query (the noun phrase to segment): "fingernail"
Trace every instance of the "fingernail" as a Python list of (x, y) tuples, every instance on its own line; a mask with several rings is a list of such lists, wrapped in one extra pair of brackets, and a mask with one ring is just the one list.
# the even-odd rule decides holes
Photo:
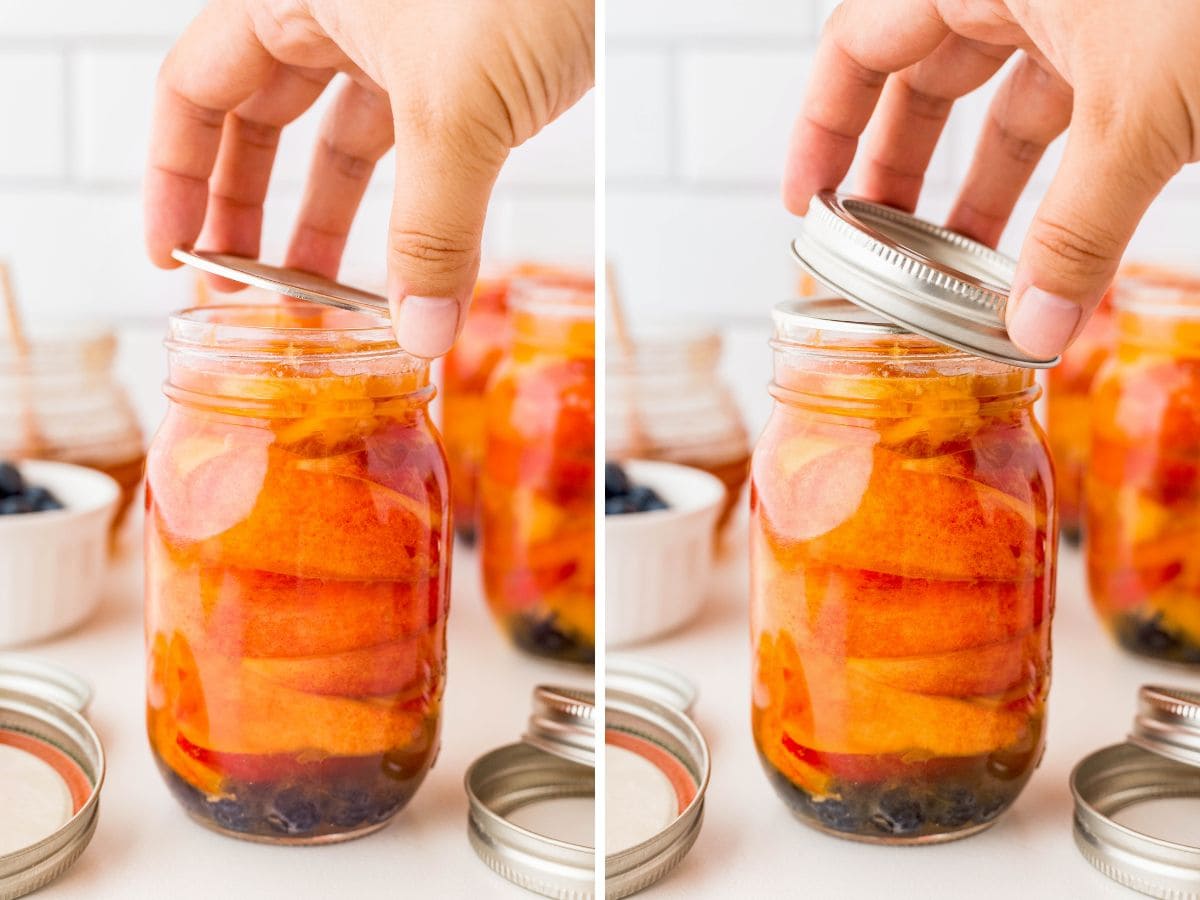
[(1073, 336), (1081, 320), (1082, 310), (1079, 304), (1036, 287), (1030, 286), (1016, 298), (1015, 305), (1007, 320), (1008, 332), (1011, 340), (1022, 350), (1038, 359), (1051, 359), (1063, 351)]
[(407, 296), (389, 301), (393, 330), (401, 347), (413, 355), (425, 358), (434, 358), (444, 355), (451, 347), (457, 334), (460, 304), (455, 300), (450, 298)]

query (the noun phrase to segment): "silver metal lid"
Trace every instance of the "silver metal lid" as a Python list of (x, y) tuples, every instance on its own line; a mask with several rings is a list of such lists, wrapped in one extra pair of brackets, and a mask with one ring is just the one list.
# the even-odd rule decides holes
[(1142, 893), (1172, 900), (1200, 900), (1200, 848), (1141, 832), (1114, 819), (1125, 809), (1144, 802), (1170, 798), (1200, 798), (1200, 693), (1185, 689), (1148, 685), (1139, 689), (1137, 713), (1127, 743), (1111, 746), (1089, 755), (1076, 766), (1069, 779), (1075, 802), (1075, 842), (1087, 860), (1107, 876)]
[(172, 251), (172, 257), (178, 261), (206, 272), (238, 282), (295, 298), (338, 308), (385, 317), (389, 316), (388, 302), (383, 296), (296, 269), (273, 266), (254, 259), (228, 254), (178, 248)]
[[(708, 747), (702, 734), (692, 720), (675, 708), (636, 694), (608, 689), (605, 704), (606, 744), (617, 747), (625, 746), (637, 753), (639, 743), (644, 749), (646, 758), (660, 767), (670, 766), (674, 771), (664, 773), (677, 792), (686, 787), (688, 794), (679, 796), (682, 807), (659, 832), (635, 845), (607, 852), (605, 864), (606, 900), (618, 900), (636, 893), (659, 881), (679, 864), (697, 839), (703, 820), (704, 800), (711, 769)], [(606, 802), (606, 815), (611, 822), (623, 812), (617, 803)]]
[(561, 900), (593, 900), (595, 893), (595, 847), (541, 834), (513, 820), (521, 810), (532, 805), (565, 798), (595, 799), (595, 723), (594, 696), (590, 691), (564, 687), (538, 686), (533, 693), (533, 707), (524, 741), (494, 750), (475, 761), (464, 776), (469, 805), (468, 834), (472, 846), (483, 862), (506, 879), (536, 893)]
[(595, 798), (595, 768), (554, 756), (522, 742), (495, 749), (474, 762), (466, 773), (465, 782), (469, 803), (468, 832), (470, 843), (483, 862), (506, 879), (536, 893), (561, 900), (594, 900), (595, 848), (547, 837), (513, 822), (509, 816), (530, 804), (561, 798)]
[(594, 695), (589, 691), (561, 687), (539, 686), (534, 689), (534, 706), (523, 739), (524, 743), (566, 760), (594, 767), (596, 740)]
[(1075, 803), (1074, 834), (1076, 845), (1089, 863), (1113, 880), (1150, 896), (1172, 900), (1197, 900), (1200, 896), (1200, 848), (1160, 839), (1114, 821), (1113, 817), (1128, 807), (1147, 801), (1184, 797), (1200, 798), (1200, 779), (1196, 769), (1126, 743), (1107, 747), (1086, 757), (1071, 773), (1070, 781)]
[(1127, 739), (1129, 743), (1167, 758), (1200, 768), (1200, 693), (1184, 689), (1147, 685), (1139, 688), (1138, 705), (1133, 728)]
[(79, 713), (85, 713), (92, 698), (92, 689), (84, 680), (63, 668), (42, 660), (16, 653), (0, 653), (0, 689), (25, 693), (56, 702)]
[(626, 654), (608, 654), (606, 662), (606, 684), (609, 689), (642, 696), (666, 705), (689, 716), (698, 696), (697, 687), (688, 679), (678, 672), (640, 657)]
[[(98, 818), (99, 798), (105, 775), (105, 758), (98, 735), (77, 711), (47, 696), (62, 692), (60, 673), (55, 671), (49, 690), (34, 693), (0, 686), (0, 746), (22, 753), (47, 766), (61, 779), (71, 799), (60, 826), (34, 843), (0, 854), (0, 900), (12, 900), (39, 889), (57, 878), (73, 864), (91, 840)], [(37, 664), (25, 666), (25, 681), (30, 684), (28, 674)]]
[(1011, 342), (1003, 320), (1016, 263), (1001, 253), (946, 229), (887, 206), (826, 190), (815, 196), (792, 247), (794, 256), (813, 277), (850, 300), (907, 329), (978, 356), (1018, 366), (1040, 368), (1056, 365), (1058, 358), (1042, 359), (1031, 357)]

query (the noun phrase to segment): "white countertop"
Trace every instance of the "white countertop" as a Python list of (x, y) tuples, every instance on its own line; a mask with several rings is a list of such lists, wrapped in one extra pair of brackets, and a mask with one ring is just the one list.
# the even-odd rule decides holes
[(304, 900), (308, 898), (461, 897), (531, 897), (529, 893), (500, 879), (476, 857), (467, 840), (467, 803), (461, 780), (468, 765), (485, 751), (519, 739), (529, 712), (532, 686), (544, 682), (590, 686), (592, 680), (577, 669), (536, 662), (517, 654), (496, 631), (481, 597), (474, 554), (456, 551), (450, 627), (442, 751), (434, 768), (409, 805), (382, 832), (348, 843), (316, 847), (271, 847), (217, 835), (190, 821), (168, 791), (153, 764), (144, 731), (141, 555), (128, 551), (111, 577), (103, 607), (81, 630), (62, 638), (20, 650), (71, 668), (88, 679), (96, 689), (90, 717), (105, 746), (109, 764), (94, 841), (72, 870), (35, 896), (56, 900), (182, 900), (205, 897)]
[(898, 848), (864, 845), (824, 835), (796, 820), (766, 781), (753, 746), (749, 721), (748, 575), (744, 545), (732, 549), (719, 569), (717, 586), (700, 621), (672, 638), (627, 650), (686, 673), (700, 688), (694, 716), (710, 743), (713, 768), (703, 828), (696, 845), (675, 872), (643, 895), (660, 900), (671, 898), (873, 898), (961, 898), (965, 900), (1062, 900), (1066, 898), (1130, 898), (1141, 896), (1106, 879), (1083, 859), (1074, 845), (1068, 775), (1073, 765), (1092, 750), (1123, 740), (1133, 718), (1137, 687), (1150, 681), (1200, 688), (1200, 677), (1178, 669), (1139, 661), (1115, 648), (1092, 614), (1085, 590), (1081, 554), (1063, 547), (1053, 634), (1053, 670), (1046, 757), (1020, 797), (992, 828), (974, 837), (942, 845)]

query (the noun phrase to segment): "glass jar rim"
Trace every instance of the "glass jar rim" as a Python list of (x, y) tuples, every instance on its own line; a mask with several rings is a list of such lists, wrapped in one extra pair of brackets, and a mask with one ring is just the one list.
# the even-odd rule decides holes
[(510, 309), (537, 316), (581, 320), (595, 320), (595, 286), (585, 286), (582, 281), (578, 284), (548, 282), (535, 277), (515, 278), (510, 285), (508, 304)]
[[(234, 303), (186, 308), (170, 315), (166, 345), (168, 349), (207, 355), (245, 359), (297, 359), (309, 354), (326, 360), (393, 357), (405, 367), (400, 372), (417, 370), (430, 364), (427, 360), (409, 354), (399, 346), (387, 320), (364, 313), (297, 301), (286, 305), (240, 304)], [(347, 320), (347, 325), (332, 324), (312, 327), (287, 322), (308, 317), (316, 321), (332, 317)], [(278, 324), (261, 321), (272, 316), (281, 317)]]
[(1113, 291), (1113, 306), (1117, 310), (1136, 314), (1189, 319), (1200, 318), (1200, 270), (1186, 266), (1140, 265), (1133, 270), (1118, 274)]
[[(829, 294), (786, 301), (776, 305), (772, 312), (774, 327), (770, 345), (777, 350), (824, 354), (858, 356), (875, 353), (890, 353), (903, 346), (903, 359), (915, 362), (926, 360), (977, 360), (981, 363), (992, 361), (911, 331), (837, 295)], [(859, 342), (843, 344), (821, 342), (821, 333)], [(871, 339), (880, 339), (882, 343), (877, 348), (870, 345)]]

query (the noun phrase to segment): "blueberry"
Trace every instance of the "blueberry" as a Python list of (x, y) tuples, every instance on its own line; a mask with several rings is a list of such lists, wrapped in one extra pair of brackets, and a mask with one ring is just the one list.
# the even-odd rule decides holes
[(405, 800), (403, 794), (397, 793), (390, 793), (382, 796), (378, 799), (371, 813), (371, 818), (373, 822), (377, 823), (385, 821), (393, 816)]
[(333, 811), (330, 816), (331, 824), (341, 828), (348, 828), (356, 826), (365, 821), (371, 814), (371, 797), (365, 790), (348, 790), (335, 794)]
[(606, 500), (613, 497), (623, 496), (629, 492), (632, 486), (624, 469), (617, 463), (608, 462), (605, 466), (605, 496)]
[(1135, 632), (1135, 640), (1138, 647), (1151, 653), (1158, 654), (1166, 653), (1176, 648), (1179, 642), (1178, 638), (1161, 627), (1159, 617), (1155, 617), (1138, 623)]
[(274, 828), (287, 834), (294, 835), (307, 833), (316, 827), (320, 818), (317, 805), (299, 788), (290, 788), (276, 795), (267, 816), (267, 820)]
[(35, 511), (33, 504), (29, 502), (26, 496), (22, 494), (15, 494), (0, 499), (0, 516), (29, 513)]
[(956, 828), (967, 824), (975, 819), (978, 810), (975, 796), (972, 791), (964, 787), (945, 788), (938, 793), (934, 818), (937, 824), (945, 827)]
[(858, 830), (860, 826), (859, 818), (849, 805), (843, 801), (835, 799), (812, 803), (812, 808), (818, 819), (822, 824), (829, 828), (840, 831), (853, 832)]
[(1002, 795), (994, 795), (990, 797), (986, 797), (979, 801), (976, 817), (977, 821), (982, 822), (987, 822), (997, 817), (1007, 807), (1007, 800)]
[(632, 488), (627, 496), (635, 512), (643, 512), (667, 509), (668, 505), (661, 498), (654, 489), (643, 485), (639, 485)]
[(0, 462), (0, 498), (5, 498), (23, 493), (25, 487), (25, 482), (19, 470), (10, 462)]
[(870, 819), (877, 829), (887, 834), (898, 835), (910, 834), (920, 828), (925, 821), (920, 804), (909, 796), (904, 789), (893, 789), (884, 793), (879, 799), (877, 811)]
[(234, 831), (243, 832), (249, 830), (251, 826), (250, 817), (241, 803), (231, 799), (222, 799), (209, 805), (209, 810), (214, 821), (222, 827)]
[(631, 507), (628, 496), (617, 496), (615, 497), (606, 497), (605, 504), (605, 515), (622, 515), (634, 511)]
[(27, 488), (24, 495), (35, 511), (46, 511), (63, 509), (64, 505), (54, 494), (44, 487), (31, 486)]

